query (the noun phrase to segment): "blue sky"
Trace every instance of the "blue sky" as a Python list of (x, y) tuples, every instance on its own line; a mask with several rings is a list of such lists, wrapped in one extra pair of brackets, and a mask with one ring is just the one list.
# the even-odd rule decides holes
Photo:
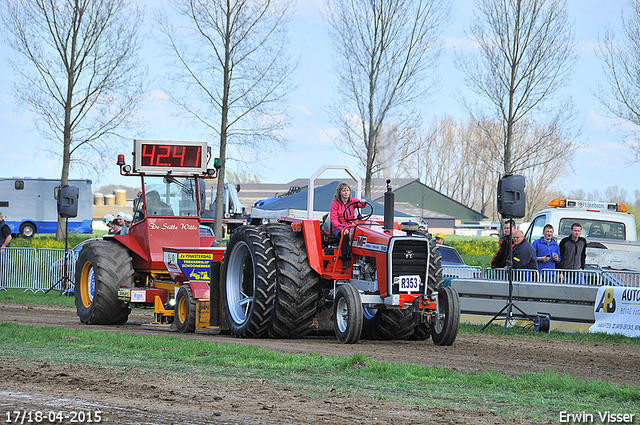
[[(307, 177), (325, 164), (346, 165), (358, 171), (358, 165), (355, 159), (338, 151), (329, 137), (337, 132), (326, 118), (325, 110), (331, 99), (335, 81), (332, 73), (332, 51), (325, 25), (319, 12), (325, 0), (299, 0), (290, 31), (292, 56), (299, 57), (300, 61), (296, 76), (297, 91), (292, 94), (288, 111), (293, 125), (289, 130), (290, 143), (287, 149), (268, 159), (260, 173), (262, 182), (284, 183), (302, 177)], [(570, 178), (559, 180), (554, 184), (561, 189), (603, 190), (616, 184), (632, 195), (634, 190), (640, 190), (640, 164), (628, 164), (629, 150), (621, 145), (622, 135), (614, 128), (615, 120), (602, 116), (603, 110), (593, 93), (603, 81), (602, 68), (594, 53), (598, 38), (608, 24), (619, 31), (621, 9), (628, 9), (625, 0), (568, 0), (569, 12), (575, 21), (575, 30), (580, 56), (572, 83), (566, 90), (574, 99), (579, 112), (578, 123), (582, 125), (581, 146), (572, 161), (576, 169)], [(44, 153), (41, 138), (33, 126), (31, 117), (17, 108), (11, 90), (13, 75), (4, 58), (12, 52), (0, 44), (0, 135), (0, 155), (3, 159), (1, 176), (60, 178), (60, 162)], [(454, 51), (468, 46), (464, 31), (472, 17), (473, 1), (457, 0), (453, 2), (451, 24), (442, 33), (446, 48), (437, 72), (442, 76), (442, 85), (422, 111), (427, 122), (445, 113), (464, 120), (465, 114), (454, 98), (459, 94), (469, 95), (462, 83), (462, 76), (453, 65)], [(142, 113), (148, 124), (142, 129), (145, 138), (163, 140), (202, 140), (202, 130), (186, 125), (172, 115), (174, 108), (165, 98), (161, 88), (152, 84), (150, 101), (143, 106)], [(91, 178), (95, 183), (95, 189), (106, 184), (137, 185), (136, 179), (120, 177), (114, 158), (112, 167), (98, 177), (72, 170), (70, 178)], [(145, 44), (144, 58), (157, 61), (159, 47), (151, 37)], [(140, 0), (145, 3), (149, 23), (158, 1)], [(153, 66), (149, 80), (154, 81), (162, 67)], [(131, 142), (122, 145), (122, 153), (131, 151)]]

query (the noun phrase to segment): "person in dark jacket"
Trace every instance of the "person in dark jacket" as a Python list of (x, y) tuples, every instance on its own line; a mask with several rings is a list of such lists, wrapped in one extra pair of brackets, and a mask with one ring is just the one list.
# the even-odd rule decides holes
[(491, 268), (501, 269), (505, 268), (507, 264), (509, 235), (512, 229), (515, 230), (515, 223), (513, 219), (508, 219), (504, 224), (504, 229), (505, 233), (500, 239), (499, 244), (499, 248), (497, 252), (491, 261)]
[(558, 268), (569, 270), (584, 270), (586, 259), (586, 253), (587, 243), (586, 239), (580, 236), (582, 227), (579, 223), (573, 223), (571, 229), (571, 234), (563, 239), (559, 244), (561, 260)]
[(0, 290), (7, 290), (7, 278), (6, 259), (6, 255), (5, 248), (9, 247), (12, 237), (11, 227), (5, 222), (3, 214), (0, 211), (0, 241), (2, 246), (0, 248)]
[(530, 269), (537, 270), (537, 258), (535, 250), (529, 242), (525, 240), (523, 232), (518, 230), (513, 233), (513, 269)]

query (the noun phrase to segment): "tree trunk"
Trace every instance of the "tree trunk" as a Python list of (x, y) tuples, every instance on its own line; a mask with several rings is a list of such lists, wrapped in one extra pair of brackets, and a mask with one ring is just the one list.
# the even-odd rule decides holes
[(221, 107), (220, 147), (219, 151), (221, 166), (219, 170), (215, 202), (215, 211), (214, 234), (221, 241), (223, 232), (223, 221), (225, 211), (223, 211), (224, 199), (224, 187), (226, 167), (226, 158), (228, 119), (229, 108), (230, 78), (231, 69), (230, 58), (231, 28), (230, 16), (227, 16), (226, 23), (226, 28), (224, 44), (225, 50), (223, 76), (224, 74), (223, 87), (223, 94)]

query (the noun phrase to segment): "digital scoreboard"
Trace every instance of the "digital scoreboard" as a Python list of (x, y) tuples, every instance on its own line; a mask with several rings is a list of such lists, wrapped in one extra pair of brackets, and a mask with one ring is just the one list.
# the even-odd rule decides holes
[(206, 142), (134, 140), (134, 172), (151, 173), (159, 173), (164, 174), (170, 172), (173, 174), (200, 174), (207, 171), (207, 161), (208, 151)]

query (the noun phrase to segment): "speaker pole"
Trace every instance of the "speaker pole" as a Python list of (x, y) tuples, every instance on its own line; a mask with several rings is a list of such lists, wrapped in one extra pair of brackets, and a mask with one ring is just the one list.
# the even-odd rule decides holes
[(55, 287), (60, 284), (60, 295), (63, 295), (69, 287), (68, 283), (72, 283), (68, 276), (68, 263), (69, 259), (68, 238), (68, 218), (69, 217), (65, 216), (65, 246), (64, 257), (63, 272), (63, 276), (50, 286), (50, 288), (44, 293), (46, 294), (50, 292)]
[(507, 259), (506, 263), (508, 283), (508, 299), (506, 305), (482, 327), (481, 332), (485, 329), (494, 321), (506, 311), (503, 334), (506, 334), (507, 325), (509, 320), (513, 318), (513, 310), (514, 308), (520, 312), (524, 318), (533, 322), (535, 321), (513, 302), (513, 248), (512, 243), (513, 233), (516, 231), (514, 218), (521, 218), (525, 216), (525, 211), (526, 195), (524, 191), (525, 183), (524, 177), (519, 175), (505, 175), (498, 181), (497, 201), (498, 213), (509, 223), (510, 229), (509, 235), (507, 241), (508, 245), (507, 250)]
[[(523, 317), (530, 321), (534, 322), (536, 321), (532, 318), (515, 304), (513, 300), (513, 273), (512, 269), (513, 259), (512, 236), (516, 228), (511, 228), (509, 233), (508, 242), (507, 270), (508, 284), (508, 300), (505, 306), (482, 327), (481, 332), (485, 329), (494, 321), (506, 311), (505, 320), (503, 330), (503, 334), (506, 334), (507, 325), (509, 320), (513, 319), (513, 309), (515, 308), (521, 313)], [(514, 227), (510, 223), (510, 227)]]

